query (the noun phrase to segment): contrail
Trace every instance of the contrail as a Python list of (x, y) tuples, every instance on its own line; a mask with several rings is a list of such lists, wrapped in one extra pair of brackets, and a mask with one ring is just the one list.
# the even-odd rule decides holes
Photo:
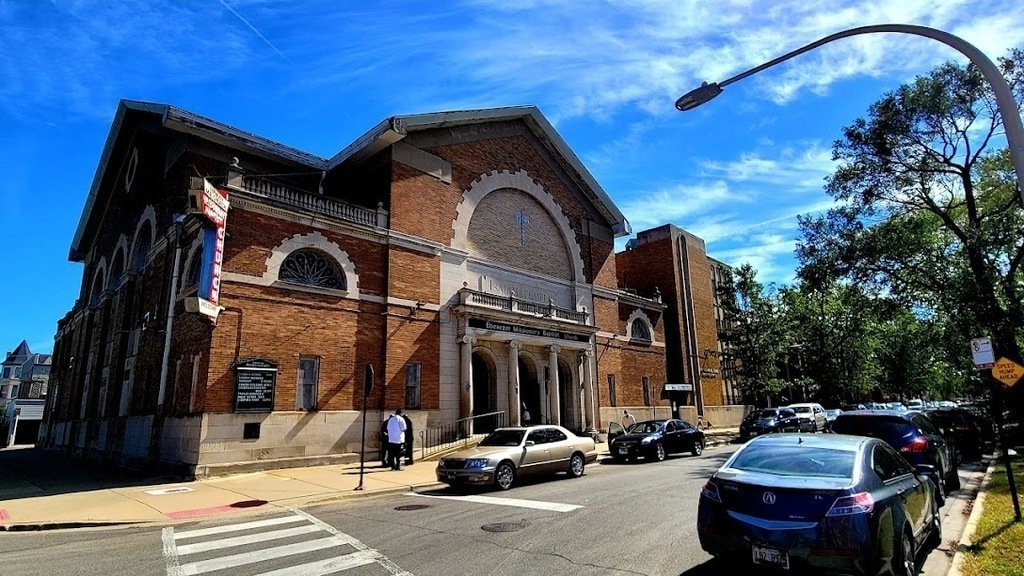
[(278, 48), (257, 29), (245, 18), (232, 7), (224, 0), (220, 0), (220, 3), (257, 35), (261, 39), (269, 46), (280, 56), (286, 60), (287, 58)]

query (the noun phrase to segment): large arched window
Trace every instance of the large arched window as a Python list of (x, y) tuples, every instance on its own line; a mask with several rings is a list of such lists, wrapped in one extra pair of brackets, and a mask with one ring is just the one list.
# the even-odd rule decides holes
[(146, 220), (136, 235), (135, 241), (132, 250), (132, 260), (130, 264), (130, 270), (133, 272), (141, 271), (147, 264), (149, 256), (149, 252), (152, 247), (152, 240), (153, 230), (150, 222)]
[(281, 264), (278, 279), (283, 282), (330, 289), (346, 290), (347, 286), (345, 276), (337, 262), (320, 250), (308, 248), (303, 248), (290, 253)]

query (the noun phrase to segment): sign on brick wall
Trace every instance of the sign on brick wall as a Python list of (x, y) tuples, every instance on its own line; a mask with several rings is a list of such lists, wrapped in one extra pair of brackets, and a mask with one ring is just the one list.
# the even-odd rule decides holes
[(261, 359), (253, 359), (236, 363), (235, 368), (235, 395), (234, 412), (273, 412), (276, 381), (278, 369), (275, 363)]

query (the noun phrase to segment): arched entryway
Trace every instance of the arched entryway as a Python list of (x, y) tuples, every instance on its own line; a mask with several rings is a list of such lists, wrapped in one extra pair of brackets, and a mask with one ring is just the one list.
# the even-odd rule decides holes
[[(497, 411), (497, 372), (494, 360), (488, 355), (477, 351), (472, 354), (471, 369), (471, 377), (473, 392), (473, 416), (491, 413)], [(498, 420), (494, 418), (486, 418), (475, 422), (474, 427), (475, 432), (487, 432), (492, 431), (498, 426)]]
[(535, 360), (526, 354), (520, 354), (518, 360), (521, 408), (521, 421), (523, 425), (543, 423), (545, 419), (542, 410), (542, 398), (538, 366)]

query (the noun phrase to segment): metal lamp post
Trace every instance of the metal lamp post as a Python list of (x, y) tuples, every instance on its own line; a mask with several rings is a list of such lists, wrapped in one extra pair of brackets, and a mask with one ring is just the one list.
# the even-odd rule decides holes
[(681, 96), (674, 104), (679, 111), (687, 111), (707, 102), (721, 94), (726, 86), (762, 71), (787, 60), (838, 39), (864, 34), (877, 33), (900, 33), (927, 37), (944, 43), (964, 54), (980, 71), (993, 90), (999, 112), (1002, 117), (1008, 146), (1017, 178), (1022, 203), (1024, 203), (1024, 128), (1011, 89), (995, 64), (977, 48), (963, 39), (943, 31), (923, 26), (899, 24), (885, 24), (859, 27), (832, 34), (732, 77), (720, 83), (707, 83)]

